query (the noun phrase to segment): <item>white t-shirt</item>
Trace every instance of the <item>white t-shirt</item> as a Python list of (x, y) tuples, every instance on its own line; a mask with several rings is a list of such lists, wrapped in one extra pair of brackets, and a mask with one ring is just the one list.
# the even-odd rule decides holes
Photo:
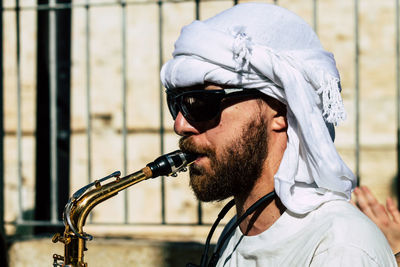
[[(262, 233), (255, 236), (244, 236), (238, 226), (230, 238), (226, 242), (225, 247), (218, 262), (217, 267), (228, 267), (238, 266), (243, 267), (280, 266), (336, 266), (381, 266), (388, 267), (397, 265), (390, 247), (382, 232), (372, 221), (349, 203), (345, 201), (338, 200), (325, 203), (317, 209), (305, 215), (300, 216), (287, 211), (268, 229)], [(230, 223), (224, 228), (229, 227)]]

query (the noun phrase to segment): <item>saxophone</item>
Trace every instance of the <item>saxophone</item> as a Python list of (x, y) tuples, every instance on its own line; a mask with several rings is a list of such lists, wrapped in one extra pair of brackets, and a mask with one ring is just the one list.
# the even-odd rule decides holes
[[(56, 233), (52, 239), (53, 243), (60, 242), (64, 244), (64, 256), (56, 254), (53, 255), (53, 267), (86, 267), (89, 265), (84, 262), (84, 251), (86, 251), (86, 241), (90, 241), (94, 238), (83, 231), (86, 219), (91, 210), (100, 203), (118, 194), (118, 192), (144, 180), (164, 175), (173, 176), (177, 176), (177, 172), (186, 171), (186, 167), (195, 160), (195, 156), (178, 150), (161, 156), (139, 171), (120, 178), (121, 173), (117, 171), (107, 176), (85, 186), (74, 193), (64, 208), (63, 217), (65, 228), (63, 235)], [(116, 179), (103, 185), (101, 183), (114, 177)]]

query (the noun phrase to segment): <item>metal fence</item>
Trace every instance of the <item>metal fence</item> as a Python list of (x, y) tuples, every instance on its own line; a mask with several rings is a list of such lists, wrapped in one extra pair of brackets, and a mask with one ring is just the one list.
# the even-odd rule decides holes
[[(83, 49), (85, 66), (84, 70), (85, 106), (85, 114), (86, 126), (84, 130), (86, 137), (86, 160), (88, 183), (93, 176), (93, 131), (92, 127), (93, 113), (93, 89), (92, 80), (93, 68), (91, 64), (92, 46), (91, 31), (93, 31), (91, 16), (93, 8), (118, 8), (120, 13), (119, 40), (113, 40), (120, 43), (119, 55), (121, 64), (121, 70), (118, 83), (121, 97), (121, 130), (120, 134), (121, 142), (122, 174), (128, 174), (128, 138), (133, 132), (152, 133), (156, 132), (159, 139), (159, 153), (164, 154), (165, 150), (166, 133), (173, 132), (165, 123), (165, 111), (163, 89), (160, 83), (158, 89), (159, 102), (157, 127), (150, 129), (137, 128), (132, 130), (128, 127), (127, 116), (129, 108), (127, 91), (129, 87), (128, 82), (127, 62), (129, 49), (128, 42), (129, 30), (127, 26), (127, 8), (131, 6), (151, 5), (157, 9), (157, 21), (153, 21), (157, 26), (157, 36), (154, 40), (158, 43), (158, 69), (162, 66), (165, 59), (169, 57), (165, 51), (165, 37), (164, 18), (165, 14), (171, 7), (189, 3), (193, 4), (192, 19), (202, 18), (202, 5), (219, 2), (224, 2), (230, 5), (238, 4), (238, 1), (220, 1), (216, 0), (204, 1), (140, 1), (136, 0), (128, 1), (123, 0), (117, 1), (96, 2), (87, 0), (70, 3), (61, 3), (55, 0), (51, 0), (44, 4), (36, 4), (26, 1), (22, 3), (18, 0), (11, 2), (1, 0), (0, 25), (1, 32), (0, 49), (2, 51), (0, 59), (0, 68), (2, 72), (0, 76), (1, 95), (0, 102), (0, 131), (3, 138), (0, 138), (1, 159), (3, 168), (5, 159), (10, 152), (3, 147), (6, 136), (16, 138), (17, 194), (18, 210), (15, 220), (4, 221), (4, 216), (7, 212), (8, 207), (4, 205), (4, 195), (6, 190), (4, 178), (4, 170), (0, 168), (0, 204), (0, 221), (8, 225), (26, 225), (30, 226), (49, 225), (61, 225), (60, 216), (61, 211), (58, 205), (59, 177), (58, 139), (60, 135), (59, 128), (60, 122), (57, 114), (58, 110), (57, 93), (58, 89), (57, 76), (59, 68), (57, 58), (57, 28), (60, 22), (57, 18), (59, 10), (68, 10), (73, 12), (79, 10), (85, 14), (84, 39)], [(21, 24), (21, 17), (26, 12), (45, 12), (48, 17), (49, 49), (48, 58), (38, 60), (48, 60), (49, 71), (49, 98), (48, 105), (50, 120), (50, 164), (50, 196), (49, 207), (50, 216), (49, 220), (24, 219), (24, 185), (23, 169), (24, 163), (23, 155), (28, 152), (23, 150), (22, 86), (21, 80), (23, 77), (21, 57), (21, 47), (29, 44), (21, 43), (21, 34), (25, 31)], [(347, 58), (354, 66), (352, 71), (354, 76), (353, 83), (350, 87), (353, 95), (349, 97), (354, 115), (348, 128), (353, 132), (351, 146), (354, 162), (352, 167), (356, 175), (360, 179), (360, 118), (362, 114), (360, 110), (360, 62), (362, 55), (360, 48), (360, 6), (363, 1), (353, 0), (352, 5), (352, 12), (351, 17), (354, 25), (344, 27), (352, 27), (354, 33), (351, 47), (353, 58)], [(394, 20), (392, 24), (394, 29), (393, 35), (395, 64), (394, 69), (395, 75), (394, 88), (396, 99), (396, 121), (392, 123), (396, 125), (397, 132), (392, 136), (399, 136), (399, 92), (400, 88), (399, 45), (399, 0), (391, 2)], [(319, 25), (321, 6), (324, 1), (310, 0), (305, 0), (301, 3), (309, 7), (309, 21), (317, 33), (328, 30)], [(14, 25), (15, 46), (14, 63), (5, 62), (3, 56), (9, 52), (4, 49), (5, 31), (9, 32), (8, 25)], [(16, 123), (14, 130), (6, 125), (8, 118), (2, 111), (8, 108), (3, 97), (5, 92), (12, 92), (16, 101), (13, 105), (16, 111), (15, 119)], [(4, 70), (8, 64), (15, 64), (15, 91), (4, 87)], [(172, 224), (166, 218), (166, 202), (164, 177), (162, 179), (159, 190), (161, 203), (160, 214), (161, 219), (157, 224)], [(121, 224), (134, 224), (129, 221), (128, 210), (129, 203), (128, 194), (124, 194), (124, 218)], [(197, 220), (181, 224), (203, 224), (202, 204), (197, 203)], [(267, 2), (285, 6), (290, 8), (290, 2), (276, 0)], [(7, 14), (12, 14), (15, 19), (14, 23), (4, 20)], [(41, 129), (35, 128), (31, 134), (35, 137)], [(398, 146), (399, 142), (395, 141), (396, 151), (400, 150)], [(214, 13), (209, 8), (207, 14)], [(158, 80), (158, 75), (152, 78)], [(377, 0), (372, 2), (381, 3)], [(398, 162), (394, 165), (399, 166)]]

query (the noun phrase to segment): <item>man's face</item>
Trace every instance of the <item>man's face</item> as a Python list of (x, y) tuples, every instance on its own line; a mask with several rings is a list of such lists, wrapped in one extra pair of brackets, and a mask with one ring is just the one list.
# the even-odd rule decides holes
[[(206, 201), (222, 200), (232, 196), (238, 197), (247, 195), (253, 187), (255, 182), (260, 175), (267, 155), (267, 147), (268, 127), (260, 101), (253, 98), (240, 98), (232, 101), (228, 100), (223, 106), (224, 107), (220, 115), (209, 121), (196, 123), (187, 121), (180, 112), (175, 121), (174, 128), (177, 134), (181, 135), (180, 146), (181, 150), (199, 155), (197, 159), (190, 167), (190, 184), (199, 200)], [(209, 85), (204, 88), (210, 90), (223, 89), (215, 85)]]

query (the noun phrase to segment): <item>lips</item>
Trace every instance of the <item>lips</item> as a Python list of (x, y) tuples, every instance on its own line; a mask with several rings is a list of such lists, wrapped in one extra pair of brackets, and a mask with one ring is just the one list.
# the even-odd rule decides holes
[(200, 161), (206, 157), (207, 156), (203, 154), (199, 154), (194, 162), (194, 163), (198, 164)]
[(181, 148), (182, 152), (190, 154), (194, 159), (193, 164), (197, 165), (198, 164), (204, 159), (208, 156), (207, 155), (206, 153), (200, 153), (197, 149), (193, 149), (194, 148), (190, 149), (182, 149)]
[(195, 162), (199, 161), (202, 158), (206, 157), (207, 155), (203, 153), (199, 153), (192, 150), (191, 151), (189, 150), (181, 150), (185, 153), (187, 153), (193, 155), (195, 159)]
[(209, 157), (211, 151), (206, 147), (200, 147), (195, 145), (192, 138), (190, 137), (182, 137), (179, 142), (179, 146), (182, 152), (187, 153), (193, 155), (195, 159), (194, 163), (198, 163), (204, 158)]

